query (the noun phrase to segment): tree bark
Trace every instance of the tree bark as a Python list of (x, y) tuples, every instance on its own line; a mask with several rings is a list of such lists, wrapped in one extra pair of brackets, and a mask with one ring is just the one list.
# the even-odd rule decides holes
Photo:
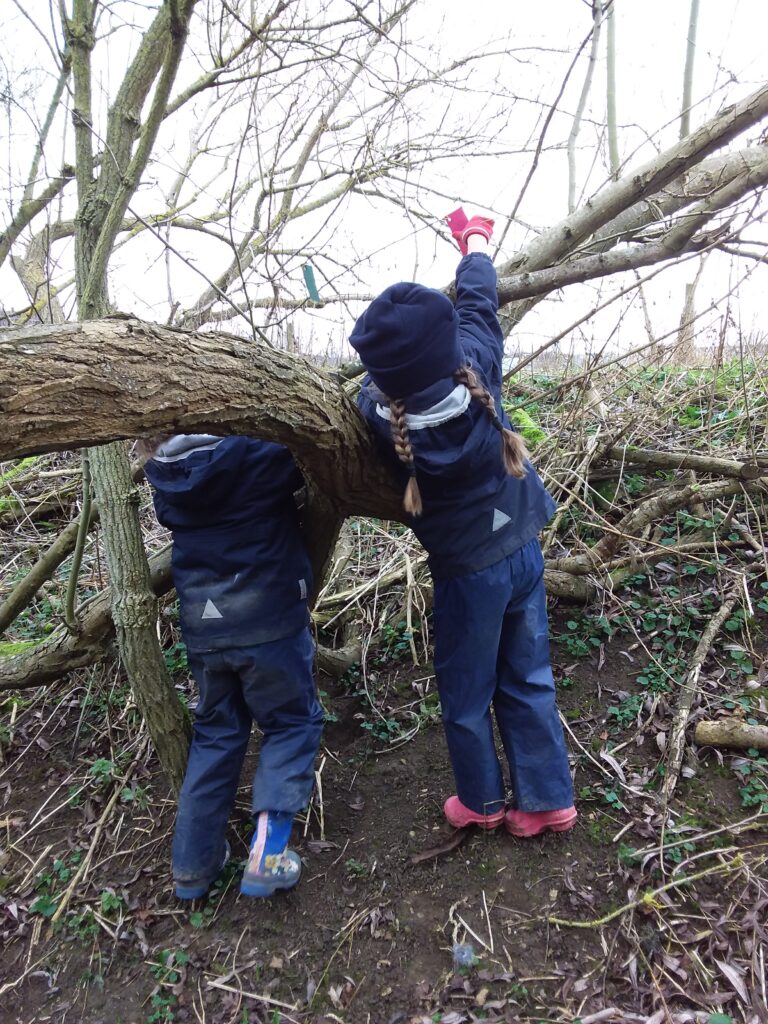
[(682, 104), (680, 124), (680, 138), (687, 136), (690, 131), (690, 119), (692, 95), (692, 90), (699, 8), (699, 0), (691, 0), (686, 50), (683, 84)]
[(596, 231), (593, 242), (584, 251), (591, 253), (605, 251), (618, 243), (631, 241), (646, 228), (703, 199), (728, 184), (736, 177), (744, 172), (757, 169), (763, 165), (768, 155), (768, 147), (762, 144), (731, 152), (704, 160), (667, 184), (652, 196), (648, 196), (631, 205)]
[[(63, 13), (65, 36), (72, 53), (78, 211), (75, 223), (75, 273), (79, 316), (86, 321), (108, 314), (107, 268), (127, 206), (141, 180), (154, 144), (180, 61), (195, 0), (180, 0), (163, 4), (141, 42), (123, 78), (108, 119), (106, 146), (109, 156), (102, 162), (99, 177), (94, 179), (93, 133), (91, 119), (91, 52), (95, 43), (94, 0), (74, 0), (71, 22)], [(155, 632), (156, 612), (137, 512), (137, 495), (124, 445), (114, 444), (88, 452), (94, 490), (101, 508), (104, 545), (112, 582), (113, 614), (119, 647), (135, 696), (162, 765), (174, 789), (179, 790), (183, 778), (190, 735), (189, 724), (173, 688)], [(146, 119), (141, 123), (142, 108), (157, 78), (157, 83)]]
[(680, 696), (669, 733), (666, 770), (661, 789), (661, 796), (665, 805), (669, 802), (678, 782), (683, 760), (686, 728), (693, 703), (698, 696), (698, 682), (702, 666), (718, 633), (742, 595), (742, 584), (741, 579), (732, 589), (703, 631), (692, 657), (686, 678), (680, 689)]
[(608, 9), (607, 16), (607, 53), (606, 57), (607, 71), (606, 96), (606, 120), (608, 143), (609, 165), (612, 177), (618, 179), (621, 163), (619, 153), (616, 102), (616, 21), (615, 8), (618, 0), (613, 0)]
[(768, 85), (763, 85), (740, 102), (723, 111), (656, 157), (623, 175), (618, 181), (612, 181), (591, 199), (558, 224), (542, 233), (521, 253), (499, 269), (500, 276), (522, 269), (535, 270), (559, 260), (628, 208), (652, 196), (752, 125), (768, 116)]
[(174, 689), (156, 636), (157, 604), (152, 589), (137, 512), (139, 496), (123, 445), (113, 444), (105, 447), (91, 448), (89, 456), (93, 473), (100, 480), (99, 497), (102, 507), (109, 506), (111, 515), (102, 517), (102, 530), (112, 589), (112, 615), (120, 652), (126, 664), (138, 707), (144, 719), (161, 763), (173, 787), (178, 791), (183, 781), (191, 732), (189, 720)]
[(709, 745), (719, 747), (728, 747), (738, 749), (749, 749), (768, 750), (768, 727), (759, 725), (752, 725), (736, 718), (724, 718), (711, 721), (698, 721), (694, 733), (694, 741), (701, 746)]
[(295, 356), (227, 335), (183, 332), (127, 318), (111, 318), (56, 327), (41, 326), (0, 331), (0, 414), (5, 428), (0, 438), (0, 460), (46, 451), (71, 449), (168, 430), (185, 432), (204, 431), (258, 436), (288, 445), (305, 473), (340, 514), (378, 515), (396, 519), (402, 515), (401, 494), (379, 456), (361, 414), (332, 375)]
[(633, 446), (619, 447), (609, 447), (603, 454), (602, 458), (634, 466), (649, 466), (661, 469), (680, 470), (689, 469), (722, 477), (728, 477), (749, 480), (768, 475), (768, 457), (763, 460), (743, 462), (684, 452), (664, 451), (637, 448)]
[[(0, 334), (0, 410), (7, 428), (0, 447), (15, 434), (45, 448), (82, 447), (165, 428), (255, 434), (290, 445), (308, 479), (307, 539), (318, 589), (342, 520), (349, 513), (382, 515), (396, 519), (401, 513), (401, 495), (377, 455), (362, 417), (335, 378), (294, 356), (223, 335), (194, 335), (120, 318), (52, 328), (38, 327)], [(108, 594), (86, 610), (79, 638), (56, 636), (36, 649), (1, 662), (0, 688), (43, 683), (99, 658), (112, 631)], [(141, 597), (142, 584), (108, 557), (116, 600), (115, 615), (122, 654), (129, 658), (135, 629), (155, 618), (151, 604)], [(178, 761), (178, 752), (166, 755), (156, 704), (138, 696), (148, 683), (156, 690), (161, 676), (157, 659), (138, 648), (131, 676), (139, 704), (169, 772)], [(136, 538), (128, 532), (129, 509), (136, 489), (123, 477), (107, 500), (116, 508), (124, 508), (113, 537), (105, 527), (107, 551), (135, 549)], [(170, 574), (155, 560), (155, 586), (170, 587)], [(124, 608), (126, 581), (140, 586)], [(168, 693), (163, 715), (172, 704)], [(51, 387), (41, 384), (52, 375)]]
[[(112, 592), (108, 589), (91, 598), (78, 609), (78, 629), (74, 635), (61, 627), (43, 642), (18, 654), (0, 658), (0, 690), (42, 685), (55, 681), (70, 671), (96, 663), (109, 653), (111, 641), (114, 637), (114, 625), (111, 612)], [(149, 568), (152, 593), (158, 595), (166, 592), (172, 587), (169, 546), (150, 559)], [(176, 705), (178, 700), (174, 694)]]
[(576, 145), (584, 112), (590, 91), (598, 54), (603, 14), (602, 5), (602, 0), (593, 0), (592, 7), (593, 28), (591, 46), (588, 60), (587, 69), (577, 105), (567, 143), (568, 169), (568, 214), (572, 213), (576, 207)]

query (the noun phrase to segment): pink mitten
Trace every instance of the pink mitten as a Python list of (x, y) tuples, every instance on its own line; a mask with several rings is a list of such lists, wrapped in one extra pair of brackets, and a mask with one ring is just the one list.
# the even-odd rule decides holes
[(477, 215), (474, 215), (466, 224), (461, 234), (462, 241), (466, 250), (466, 240), (473, 234), (480, 234), (488, 241), (490, 241), (494, 225), (494, 220)]
[(467, 251), (467, 247), (463, 237), (463, 232), (469, 222), (464, 212), (463, 208), (459, 207), (445, 218), (446, 222), (451, 230), (452, 236), (458, 245), (462, 255), (466, 255)]

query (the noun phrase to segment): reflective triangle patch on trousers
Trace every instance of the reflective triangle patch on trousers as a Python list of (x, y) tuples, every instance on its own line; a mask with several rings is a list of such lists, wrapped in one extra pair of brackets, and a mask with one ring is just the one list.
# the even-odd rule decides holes
[(494, 511), (492, 527), (492, 532), (496, 532), (507, 523), (511, 521), (512, 518), (499, 509), (495, 508)]
[(222, 619), (223, 615), (214, 604), (210, 598), (206, 602), (201, 618), (202, 619)]

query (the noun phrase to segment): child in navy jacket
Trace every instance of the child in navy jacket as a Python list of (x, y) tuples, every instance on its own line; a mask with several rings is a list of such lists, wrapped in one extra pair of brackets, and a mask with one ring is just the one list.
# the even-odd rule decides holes
[(204, 896), (229, 856), (225, 832), (254, 720), (264, 735), (251, 795), (255, 829), (241, 890), (246, 895), (265, 896), (297, 884), (302, 867), (298, 855), (286, 847), (295, 813), (309, 804), (314, 778), (314, 761), (320, 742), (323, 714), (316, 696), (313, 675), (314, 648), (309, 628), (307, 599), (311, 586), (311, 568), (301, 533), (295, 495), (304, 482), (287, 448), (252, 438), (203, 435), (176, 435), (164, 438), (145, 465), (159, 521), (173, 533), (172, 572), (180, 603), (181, 627), (191, 669), (199, 688), (189, 762), (180, 795), (172, 848), (175, 892), (182, 899)]
[[(434, 584), (434, 662), (445, 733), (458, 793), (445, 802), (445, 816), (455, 828), (475, 824), (491, 829), (502, 824), (516, 837), (572, 828), (576, 819), (569, 766), (557, 709), (549, 653), (542, 553), (536, 536), (554, 512), (554, 504), (528, 460), (523, 441), (511, 428), (501, 405), (503, 338), (497, 316), (496, 273), (487, 251), (492, 223), (481, 218), (464, 219), (465, 228), (455, 236), (465, 254), (456, 271), (456, 308), (443, 293), (411, 283), (396, 284), (382, 293), (359, 319), (350, 337), (368, 373), (358, 404), (406, 488), (404, 504), (411, 526), (428, 553)], [(515, 805), (505, 813), (505, 784), (494, 742), (491, 708), (495, 715), (511, 777)]]

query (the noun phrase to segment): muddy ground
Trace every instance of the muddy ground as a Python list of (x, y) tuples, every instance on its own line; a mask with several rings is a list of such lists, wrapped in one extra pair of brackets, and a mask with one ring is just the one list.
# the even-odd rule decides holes
[[(413, 666), (403, 643), (392, 643), (369, 663), (369, 702), (358, 672), (340, 682), (319, 681), (330, 716), (319, 763), (321, 784), (306, 820), (296, 822), (293, 844), (304, 860), (304, 877), (296, 891), (258, 902), (239, 896), (237, 867), (246, 855), (248, 780), (258, 742), (249, 758), (230, 835), (235, 860), (208, 898), (190, 906), (174, 899), (168, 865), (173, 806), (115, 667), (80, 676), (19, 708), (10, 739), (6, 728), (0, 794), (2, 829), (0, 1021), (104, 1024), (306, 1022), (404, 1022), (646, 1020), (727, 1024), (729, 1020), (767, 1021), (765, 978), (768, 826), (759, 803), (745, 801), (743, 757), (702, 750), (689, 761), (671, 809), (659, 805), (664, 739), (675, 695), (650, 693), (637, 678), (648, 659), (629, 636), (586, 635), (587, 651), (579, 650), (572, 610), (553, 614), (553, 656), (581, 814), (572, 834), (524, 840), (472, 831), (456, 836), (441, 819), (442, 801), (453, 791), (428, 665)], [(739, 690), (722, 656), (708, 662), (708, 672), (721, 688)]]

